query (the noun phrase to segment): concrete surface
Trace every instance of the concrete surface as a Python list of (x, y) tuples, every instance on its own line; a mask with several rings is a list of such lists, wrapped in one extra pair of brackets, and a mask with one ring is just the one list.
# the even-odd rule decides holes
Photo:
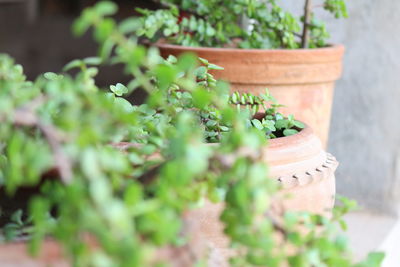
[(379, 247), (378, 250), (384, 251), (386, 254), (386, 256), (382, 265), (382, 267), (396, 267), (400, 266), (400, 250), (399, 246), (400, 234), (400, 224), (397, 220), (397, 222), (391, 229), (382, 243)]
[(367, 254), (372, 251), (383, 251), (387, 249), (383, 249), (382, 246), (387, 237), (395, 226), (397, 221), (395, 217), (367, 211), (356, 211), (358, 212), (353, 212), (345, 216), (345, 220), (348, 226), (346, 234), (349, 239), (349, 244), (356, 262), (366, 258)]
[(381, 267), (400, 267), (400, 250), (399, 246), (400, 234), (400, 223), (396, 217), (377, 213), (370, 212), (362, 209), (361, 211), (353, 212), (345, 216), (345, 220), (348, 226), (348, 230), (346, 234), (349, 239), (349, 244), (356, 262), (358, 262), (366, 258), (368, 253), (374, 251), (385, 252), (385, 258)]

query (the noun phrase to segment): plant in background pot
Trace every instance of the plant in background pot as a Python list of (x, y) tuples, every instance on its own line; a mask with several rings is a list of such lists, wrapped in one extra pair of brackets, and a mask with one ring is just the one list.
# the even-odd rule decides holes
[[(216, 227), (219, 221), (201, 221), (209, 214), (205, 200), (222, 204), (223, 208), (221, 219), (225, 234), (235, 253), (231, 254), (231, 266), (305, 266), (316, 265), (339, 266), (379, 266), (383, 254), (372, 253), (363, 263), (355, 265), (336, 223), (353, 204), (345, 200), (343, 207), (336, 210), (332, 219), (306, 213), (290, 213), (278, 220), (271, 215), (270, 202), (277, 189), (272, 179), (267, 179), (267, 167), (260, 155), (266, 142), (265, 133), (254, 127), (248, 127), (247, 119), (228, 102), (228, 87), (206, 75), (207, 79), (199, 82), (198, 75), (204, 72), (196, 66), (196, 58), (186, 55), (178, 58), (175, 63), (162, 60), (156, 48), (148, 50), (125, 36), (127, 22), (117, 25), (109, 16), (118, 9), (111, 2), (101, 2), (85, 12), (78, 22), (84, 31), (93, 26), (96, 38), (102, 46), (100, 58), (77, 59), (66, 66), (66, 70), (76, 68), (77, 75), (46, 73), (33, 81), (27, 81), (20, 66), (7, 56), (0, 55), (0, 189), (11, 195), (26, 187), (37, 188), (27, 199), (23, 216), (18, 212), (9, 226), (1, 229), (4, 234), (13, 229), (16, 234), (7, 236), (17, 238), (0, 245), (0, 263), (9, 266), (41, 266), (67, 264), (78, 266), (159, 266), (164, 263), (174, 266), (227, 266), (226, 257), (207, 244), (208, 239), (198, 235), (200, 229), (209, 223)], [(95, 77), (98, 71), (96, 67), (101, 61), (123, 64), (132, 81), (127, 85), (117, 84), (110, 87), (112, 93), (106, 93), (96, 86)], [(202, 112), (207, 112), (211, 107), (221, 111), (221, 123), (231, 126), (228, 133), (222, 137), (220, 146), (205, 146), (205, 128), (199, 126)], [(144, 105), (134, 106), (120, 96), (138, 87), (143, 88), (149, 93)], [(40, 258), (32, 258), (25, 252), (27, 244)], [(120, 142), (134, 143), (122, 150), (112, 144)], [(21, 231), (26, 222), (29, 229)], [(161, 157), (152, 157), (157, 151)]]
[(340, 77), (342, 69), (343, 46), (326, 44), (326, 40), (329, 36), (324, 23), (317, 20), (313, 12), (315, 7), (322, 7), (337, 18), (348, 17), (344, 0), (328, 0), (314, 2), (310, 0), (304, 1), (304, 11), (302, 16), (298, 17), (284, 10), (276, 0), (256, 1), (234, 0), (230, 1), (190, 0), (160, 0), (163, 8), (155, 11), (139, 10), (144, 16), (137, 22), (139, 27), (133, 34), (146, 37), (160, 48), (163, 56), (174, 55), (190, 51), (212, 62), (225, 68), (224, 72), (214, 71), (215, 76), (231, 82), (233, 91), (259, 93), (267, 87), (280, 103), (285, 103), (284, 113), (293, 114), (313, 128), (325, 147), (327, 145), (333, 96), (334, 82)]

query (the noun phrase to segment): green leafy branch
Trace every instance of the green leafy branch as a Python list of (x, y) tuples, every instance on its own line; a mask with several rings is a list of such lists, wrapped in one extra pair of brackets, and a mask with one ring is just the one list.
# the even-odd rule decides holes
[[(143, 16), (139, 19), (139, 26), (135, 33), (139, 36), (144, 36), (154, 41), (158, 40), (160, 36), (167, 39), (170, 43), (188, 46), (222, 47), (259, 48), (288, 48), (286, 49), (324, 47), (329, 36), (324, 23), (316, 20), (313, 10), (314, 6), (312, 0), (305, 0), (303, 16), (297, 18), (291, 13), (284, 10), (277, 0), (257, 1), (250, 1), (236, 0), (232, 1), (216, 0), (167, 0), (162, 2), (167, 8), (154, 11), (144, 10), (138, 10)], [(336, 19), (348, 17), (345, 0), (325, 0), (321, 5), (324, 9), (333, 14)]]

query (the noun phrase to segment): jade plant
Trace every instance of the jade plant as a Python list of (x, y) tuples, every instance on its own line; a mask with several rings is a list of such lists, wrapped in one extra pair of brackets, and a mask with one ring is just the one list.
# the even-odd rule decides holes
[(283, 48), (287, 49), (323, 47), (327, 45), (326, 41), (329, 37), (325, 23), (317, 19), (314, 12), (314, 8), (323, 8), (337, 18), (343, 18), (348, 17), (345, 0), (323, 0), (317, 1), (303, 0), (304, 8), (301, 16), (297, 16), (281, 7), (278, 0), (157, 0), (161, 8), (155, 11), (143, 9), (136, 9), (143, 17), (136, 23), (141, 26), (137, 29), (136, 34), (155, 41), (161, 37), (166, 39), (168, 43), (186, 46), (255, 48)]
[(305, 128), (305, 125), (301, 122), (295, 119), (293, 115), (286, 116), (279, 112), (279, 108), (284, 106), (276, 102), (276, 100), (269, 92), (267, 88), (265, 94), (255, 95), (248, 93), (241, 93), (236, 92), (230, 96), (230, 103), (237, 106), (238, 109), (243, 109), (248, 110), (251, 117), (248, 122), (248, 124), (266, 133), (266, 139), (273, 139), (275, 138), (293, 135)]
[[(283, 107), (269, 92), (267, 88), (264, 94), (254, 95), (250, 93), (242, 93), (236, 92), (230, 95), (229, 98), (223, 98), (222, 101), (227, 101), (231, 105), (236, 106), (238, 111), (247, 115), (246, 127), (254, 127), (264, 132), (267, 139), (272, 139), (296, 134), (306, 126), (303, 123), (294, 119), (294, 115), (285, 116), (279, 112), (279, 108)], [(203, 110), (198, 113), (201, 119), (201, 124), (205, 129), (205, 139), (209, 142), (219, 142), (222, 136), (227, 134), (231, 126), (222, 120), (222, 113), (216, 108), (210, 105), (207, 110)], [(208, 85), (215, 86), (216, 81), (209, 72), (211, 70), (223, 70), (223, 68), (214, 64), (203, 58), (198, 58), (202, 65), (196, 71), (197, 80), (199, 85)], [(181, 99), (187, 98), (186, 103), (186, 108), (194, 108), (194, 104), (190, 95), (181, 92), (177, 92), (177, 96)], [(174, 56), (170, 55), (166, 62), (178, 62)]]
[[(62, 247), (66, 257), (73, 266), (164, 266), (169, 260), (158, 257), (160, 249), (186, 247), (183, 212), (199, 207), (205, 198), (216, 203), (224, 203), (221, 220), (233, 248), (240, 252), (231, 258), (231, 266), (341, 266), (378, 267), (383, 257), (381, 253), (371, 253), (364, 262), (354, 265), (345, 239), (338, 226), (343, 224), (342, 215), (354, 206), (354, 202), (343, 199), (343, 205), (335, 209), (332, 219), (305, 213), (287, 213), (279, 221), (272, 215), (269, 204), (278, 187), (272, 179), (267, 179), (267, 166), (259, 158), (257, 153), (266, 143), (265, 132), (247, 125), (248, 116), (229, 102), (229, 87), (208, 75), (208, 69), (216, 66), (198, 66), (196, 57), (184, 55), (177, 59), (163, 60), (156, 49), (146, 49), (128, 34), (133, 24), (126, 20), (119, 25), (110, 17), (118, 8), (110, 2), (100, 2), (87, 10), (77, 22), (82, 33), (91, 28), (101, 47), (99, 57), (76, 60), (67, 65), (63, 73), (46, 73), (29, 82), (23, 73), (23, 68), (6, 55), (0, 55), (0, 181), (2, 190), (11, 195), (27, 187), (37, 188), (22, 211), (16, 211), (7, 225), (1, 229), (8, 240), (22, 237), (30, 242), (31, 253), (37, 253), (45, 239), (51, 237)], [(111, 85), (108, 92), (98, 87), (95, 80), (100, 63), (122, 64), (131, 79), (131, 83)], [(229, 131), (221, 138), (219, 146), (205, 146), (205, 128), (201, 127), (202, 113), (219, 109), (221, 122), (230, 125)], [(139, 87), (149, 92), (144, 104), (137, 106), (131, 104), (123, 97)], [(207, 266), (203, 258), (193, 259), (194, 266)], [(254, 154), (244, 154), (240, 152), (243, 147), (250, 147)], [(69, 69), (77, 69), (77, 75), (68, 74)], [(121, 142), (132, 144), (121, 150)]]
[[(229, 96), (228, 103), (238, 108), (236, 110), (247, 116), (246, 123), (246, 127), (254, 127), (263, 132), (266, 139), (271, 139), (293, 135), (305, 128), (305, 125), (301, 122), (295, 119), (293, 115), (286, 116), (279, 112), (279, 108), (283, 106), (283, 105), (277, 103), (274, 97), (270, 95), (269, 91), (266, 89), (266, 94), (255, 95), (248, 93), (241, 94), (236, 92)], [(208, 143), (219, 142), (223, 136), (229, 132), (231, 126), (222, 120), (221, 112), (216, 108), (210, 106), (208, 110), (198, 112), (201, 119), (201, 124), (205, 129), (205, 136)], [(200, 60), (204, 63), (204, 58)]]

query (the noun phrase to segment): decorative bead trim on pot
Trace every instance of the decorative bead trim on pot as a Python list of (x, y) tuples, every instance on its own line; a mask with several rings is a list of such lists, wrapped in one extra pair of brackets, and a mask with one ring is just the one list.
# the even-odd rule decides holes
[(280, 183), (284, 189), (290, 189), (299, 186), (304, 186), (314, 182), (318, 182), (326, 178), (330, 177), (332, 173), (334, 173), (339, 164), (335, 157), (327, 152), (326, 155), (326, 159), (324, 163), (318, 166), (314, 169), (309, 170), (304, 172), (298, 173), (291, 175), (282, 176), (277, 179)]

